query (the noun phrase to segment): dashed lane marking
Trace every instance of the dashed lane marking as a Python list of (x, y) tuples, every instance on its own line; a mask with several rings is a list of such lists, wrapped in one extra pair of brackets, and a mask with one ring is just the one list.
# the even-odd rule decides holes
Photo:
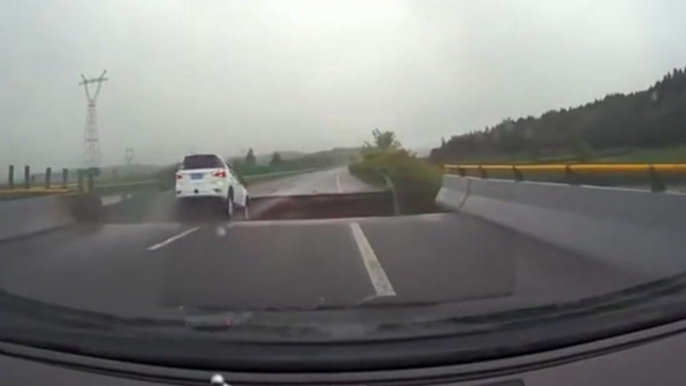
[(350, 223), (350, 227), (371, 281), (378, 297), (384, 297), (395, 296), (396, 293), (376, 255), (360, 226), (358, 222)]
[(150, 251), (156, 250), (161, 248), (173, 242), (191, 234), (201, 228), (198, 226), (193, 228), (192, 228), (185, 231), (181, 233), (171, 237), (163, 241), (148, 248), (147, 250)]
[(341, 187), (340, 180), (340, 173), (336, 173), (336, 183), (337, 193), (343, 193), (343, 191)]

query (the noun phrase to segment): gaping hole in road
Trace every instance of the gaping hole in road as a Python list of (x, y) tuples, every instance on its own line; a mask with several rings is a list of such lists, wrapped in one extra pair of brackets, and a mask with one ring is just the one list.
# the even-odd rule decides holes
[[(438, 208), (433, 205), (425, 205), (421, 207), (404, 207), (396, 202), (391, 191), (369, 192), (345, 194), (329, 194), (255, 197), (251, 199), (248, 220), (244, 217), (242, 211), (237, 208), (234, 219), (239, 221), (345, 218), (355, 217), (392, 216), (403, 213), (410, 213), (414, 214), (438, 212)], [(98, 222), (111, 223), (144, 223), (167, 222), (196, 223), (220, 221), (227, 220), (222, 202), (214, 200), (201, 200), (177, 201), (173, 195), (157, 193), (144, 195), (134, 195), (112, 205), (103, 206), (101, 213), (97, 216)]]
[(372, 192), (368, 193), (309, 195), (253, 198), (250, 211), (251, 219), (260, 220), (337, 218), (352, 217), (383, 216), (390, 216), (395, 214), (393, 198), (390, 192)]

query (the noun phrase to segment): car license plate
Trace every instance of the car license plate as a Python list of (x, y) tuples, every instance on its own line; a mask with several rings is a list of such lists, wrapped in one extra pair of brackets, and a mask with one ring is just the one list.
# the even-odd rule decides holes
[(195, 174), (191, 174), (191, 180), (199, 180), (203, 179), (203, 174), (201, 173), (193, 173)]

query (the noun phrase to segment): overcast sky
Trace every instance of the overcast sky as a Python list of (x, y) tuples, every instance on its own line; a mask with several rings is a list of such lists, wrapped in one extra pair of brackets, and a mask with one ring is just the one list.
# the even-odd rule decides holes
[(611, 92), (626, 92), (646, 88), (672, 68), (686, 66), (686, 2), (674, 0), (502, 1), (464, 0), (265, 1), (197, 0), (84, 0), (46, 1), (2, 0), (0, 4), (0, 174), (9, 163), (62, 167), (82, 163), (86, 102), (78, 83), (82, 72), (91, 78), (107, 68), (109, 81), (105, 83), (98, 100), (98, 119), (104, 163), (123, 163), (125, 147), (134, 146), (139, 163), (174, 162), (190, 150), (238, 155), (250, 146), (260, 153), (282, 150), (310, 151), (361, 144), (375, 127), (396, 131), (402, 142), (411, 147), (437, 146), (442, 138), (495, 124), (504, 118), (540, 114), (550, 109), (582, 104)]

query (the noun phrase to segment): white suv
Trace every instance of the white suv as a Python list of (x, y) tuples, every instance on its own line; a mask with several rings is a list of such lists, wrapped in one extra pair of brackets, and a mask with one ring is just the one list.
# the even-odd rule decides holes
[(236, 207), (242, 209), (245, 217), (248, 217), (249, 196), (247, 190), (241, 183), (237, 175), (231, 167), (222, 157), (212, 154), (187, 155), (176, 174), (176, 195), (177, 199), (190, 200), (197, 198), (216, 198), (221, 200), (223, 208), (227, 217), (232, 218)]

